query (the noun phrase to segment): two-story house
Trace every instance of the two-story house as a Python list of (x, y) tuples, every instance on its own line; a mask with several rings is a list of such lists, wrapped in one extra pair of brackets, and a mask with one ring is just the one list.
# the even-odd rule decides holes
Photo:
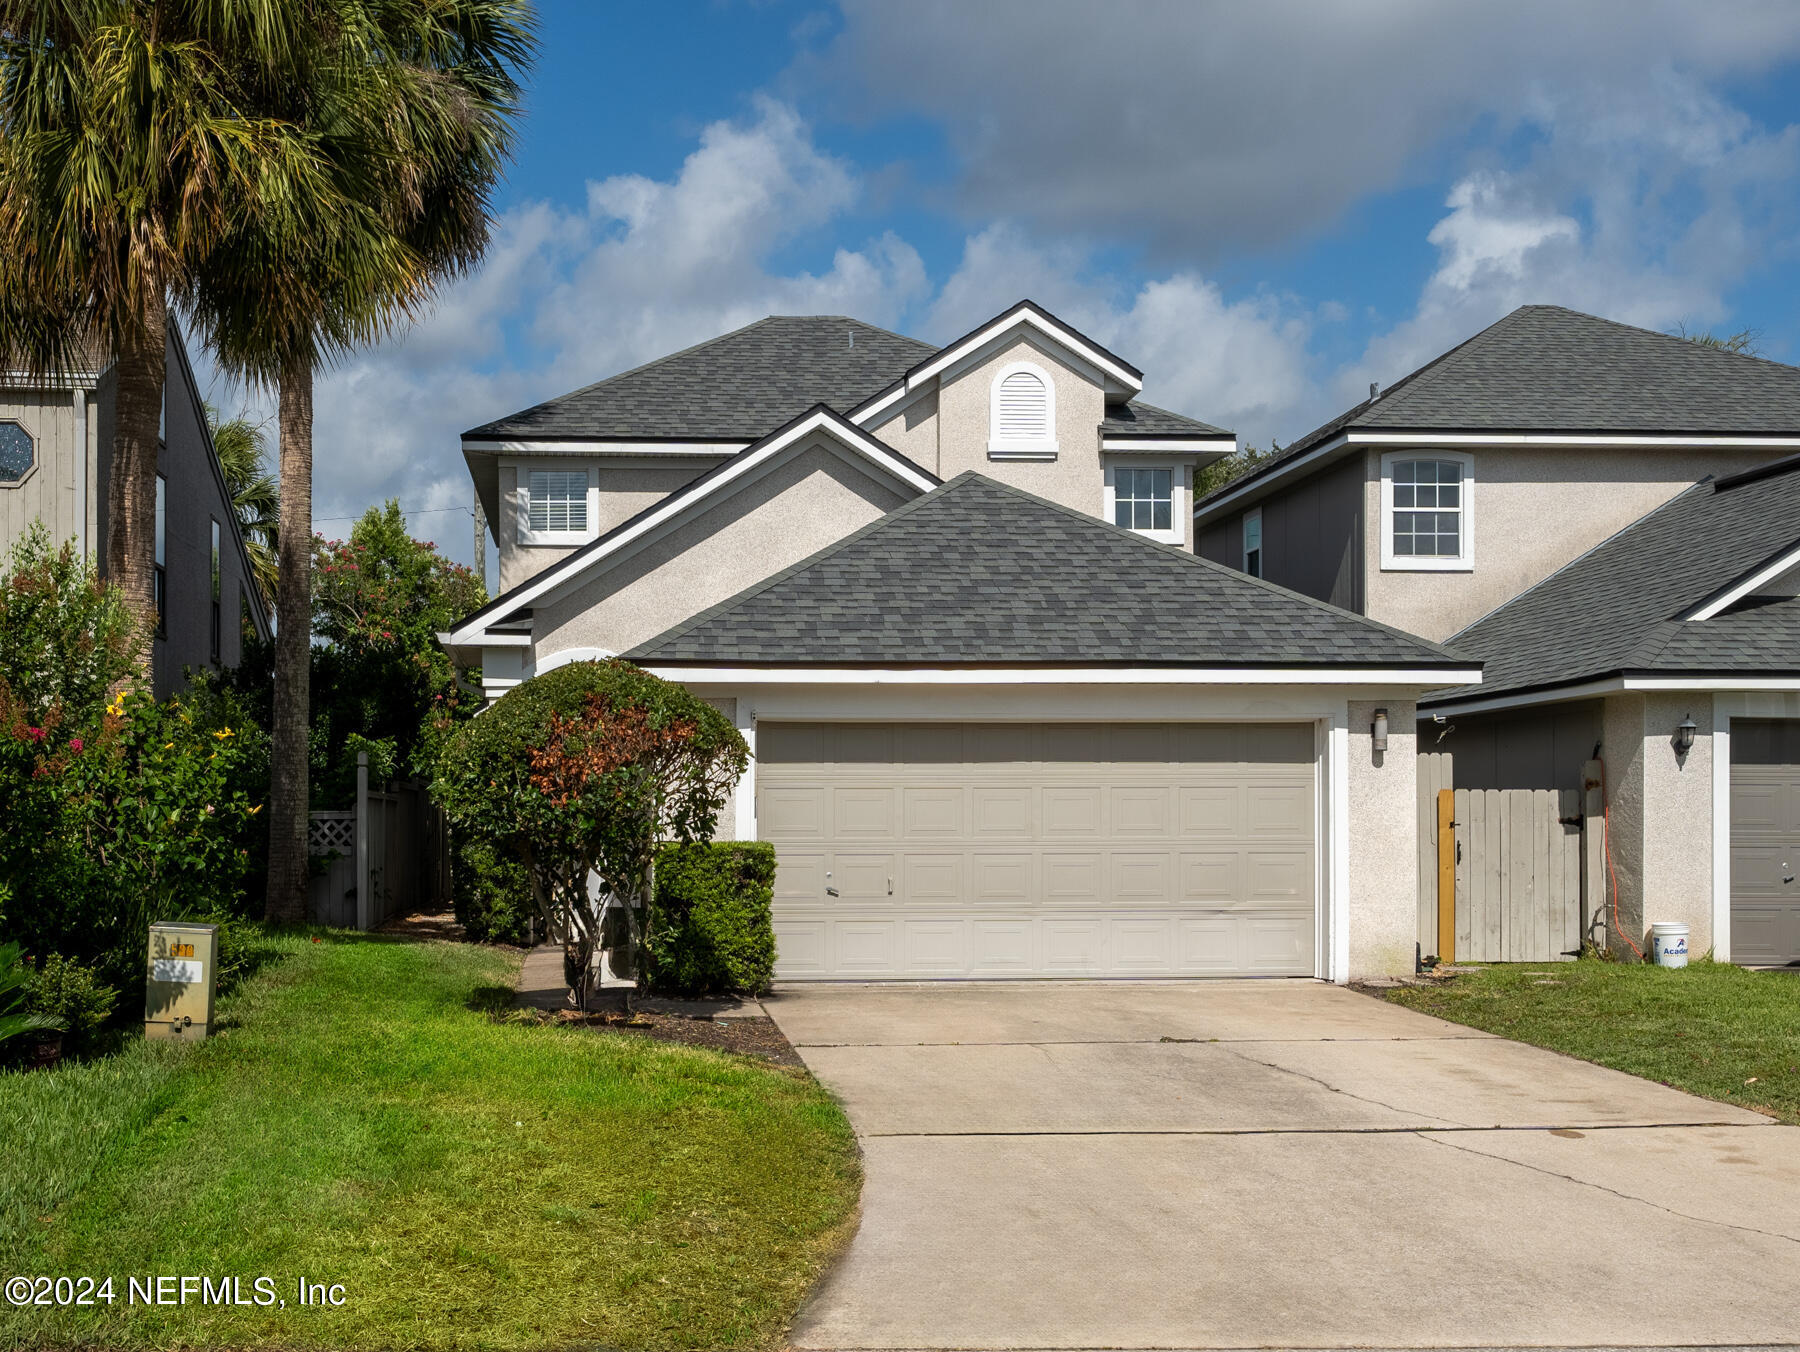
[[(238, 663), (244, 633), (267, 637), (270, 630), (207, 424), (204, 406), (178, 327), (171, 319), (168, 328), (162, 434), (158, 449), (154, 544), (155, 626), (152, 639), (152, 686), (159, 699), (181, 688), (187, 668), (228, 667)], [(15, 371), (0, 377), (0, 559), (33, 525), (40, 522), (55, 543), (70, 541), (103, 568), (111, 487), (111, 449), (117, 374), (109, 357), (97, 353), (83, 369), (44, 380)]]
[(1689, 923), (1695, 950), (1764, 964), (1800, 962), (1800, 637), (1789, 614), (1800, 556), (1800, 504), (1788, 458), (1800, 449), (1800, 369), (1549, 306), (1526, 306), (1363, 402), (1195, 505), (1195, 533), (1202, 555), (1451, 646), (1486, 664), (1480, 687), (1429, 694), (1422, 704), (1423, 749), (1446, 756), (1458, 788), (1579, 788), (1589, 759), (1602, 761), (1610, 896), (1595, 898), (1591, 920), (1615, 947), (1642, 946), (1645, 926), (1658, 919)]
[(1202, 559), (1191, 548), (1192, 471), (1235, 448), (1231, 434), (1141, 402), (1142, 372), (1039, 307), (1024, 301), (947, 346), (930, 346), (840, 316), (774, 317), (467, 432), (462, 447), (499, 550), (502, 594), (443, 638), (492, 696), (562, 663), (620, 655), (692, 688), (732, 714), (756, 753), (721, 826), (724, 835), (773, 841), (779, 858), (775, 914), (782, 977), (821, 979), (1236, 974), (1324, 977), (1413, 968), (1414, 706), (1422, 694), (1478, 680), (1479, 666), (1439, 646)]

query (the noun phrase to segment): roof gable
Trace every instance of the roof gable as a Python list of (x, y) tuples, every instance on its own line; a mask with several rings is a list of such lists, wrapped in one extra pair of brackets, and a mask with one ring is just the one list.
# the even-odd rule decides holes
[(479, 644), (486, 629), (586, 581), (621, 552), (685, 521), (692, 513), (754, 481), (758, 474), (783, 458), (815, 444), (821, 434), (872, 472), (911, 492), (925, 492), (939, 485), (937, 477), (850, 423), (834, 411), (822, 406), (812, 409), (582, 547), (467, 617), (450, 632), (449, 642), (456, 645)]
[(1782, 437), (1800, 436), (1800, 368), (1724, 350), (1553, 305), (1525, 305), (1283, 449), (1282, 454), (1203, 499), (1197, 510), (1275, 474), (1290, 463), (1349, 431), (1608, 434)]
[(780, 573), (639, 646), (627, 656), (653, 664), (896, 665), (995, 664), (1205, 667), (1424, 667), (1466, 670), (1473, 664), (1444, 647), (1364, 619), (969, 472)]
[(1742, 606), (1699, 620), (1710, 600), (1730, 600), (1734, 585), (1783, 571), (1778, 566), (1800, 549), (1800, 461), (1697, 484), (1454, 636), (1452, 643), (1487, 662), (1481, 687), (1438, 694), (1436, 700), (1483, 698), (1630, 672), (1721, 673), (1800, 670), (1800, 647), (1786, 642), (1797, 607), (1790, 601), (1750, 603), (1748, 590), (1735, 598)]
[(928, 344), (842, 316), (774, 316), (470, 430), (464, 439), (756, 440), (815, 404), (845, 410), (863, 401), (937, 350)]

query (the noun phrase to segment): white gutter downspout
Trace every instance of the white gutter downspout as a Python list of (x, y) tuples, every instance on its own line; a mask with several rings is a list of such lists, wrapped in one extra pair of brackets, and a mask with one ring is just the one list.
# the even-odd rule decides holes
[(73, 416), (79, 435), (79, 447), (75, 472), (76, 518), (77, 546), (83, 556), (88, 556), (89, 522), (88, 516), (90, 475), (89, 468), (90, 444), (86, 389), (77, 384), (73, 391)]

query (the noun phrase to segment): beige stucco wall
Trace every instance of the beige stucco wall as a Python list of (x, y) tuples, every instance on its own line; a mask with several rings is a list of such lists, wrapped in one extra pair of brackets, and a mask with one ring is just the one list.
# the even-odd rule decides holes
[[(1610, 848), (1618, 896), (1618, 928), (1640, 948), (1647, 950), (1649, 925), (1659, 921), (1685, 922), (1690, 928), (1690, 953), (1701, 954), (1712, 948), (1713, 741), (1714, 712), (1710, 695), (1620, 693), (1605, 699), (1603, 754), (1606, 767)], [(1683, 718), (1692, 718), (1697, 728), (1693, 748), (1678, 762), (1672, 735)], [(1608, 936), (1613, 934), (1612, 892), (1608, 890), (1605, 919)], [(1630, 946), (1609, 940), (1613, 952), (1630, 959)]]
[(1474, 567), (1466, 572), (1382, 569), (1381, 456), (1391, 448), (1371, 447), (1366, 456), (1365, 613), (1375, 619), (1437, 641), (1446, 638), (1529, 587), (1708, 474), (1728, 474), (1786, 453), (1569, 447), (1473, 448)]
[[(1349, 978), (1409, 974), (1415, 969), (1417, 920), (1416, 706), (1409, 701), (1348, 701)], [(1387, 751), (1377, 756), (1372, 747), (1372, 728), (1376, 708), (1388, 710), (1389, 732)]]
[[(626, 460), (559, 458), (554, 467), (587, 470), (598, 485), (595, 519), (590, 534), (592, 539), (602, 535), (719, 464), (717, 459), (684, 459), (676, 463), (650, 464)], [(519, 541), (519, 487), (522, 463), (541, 468), (547, 463), (503, 459), (498, 466), (500, 517), (494, 524), (498, 546), (500, 590), (508, 591), (573, 552), (574, 546), (523, 545)]]
[(533, 648), (539, 660), (573, 647), (623, 652), (811, 554), (902, 504), (902, 494), (846, 461), (819, 438), (768, 473), (609, 568), (583, 586), (535, 610)]

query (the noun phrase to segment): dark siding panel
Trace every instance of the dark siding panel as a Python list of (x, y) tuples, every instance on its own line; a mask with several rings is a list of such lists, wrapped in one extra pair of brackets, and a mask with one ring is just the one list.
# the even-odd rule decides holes
[(1241, 567), (1242, 536), (1240, 516), (1233, 516), (1204, 527), (1199, 535), (1197, 552), (1206, 559), (1236, 568)]
[(1287, 491), (1265, 500), (1262, 504), (1265, 565), (1266, 579), (1360, 614), (1363, 603), (1362, 532), (1364, 469), (1362, 457), (1355, 457), (1328, 471), (1311, 476)]
[(1469, 716), (1449, 716), (1452, 730), (1439, 741), (1434, 741), (1441, 728), (1422, 710), (1419, 727), (1420, 751), (1447, 751), (1454, 755), (1454, 783), (1458, 789), (1581, 789), (1583, 766), (1602, 737), (1602, 704), (1597, 700), (1518, 711)]

